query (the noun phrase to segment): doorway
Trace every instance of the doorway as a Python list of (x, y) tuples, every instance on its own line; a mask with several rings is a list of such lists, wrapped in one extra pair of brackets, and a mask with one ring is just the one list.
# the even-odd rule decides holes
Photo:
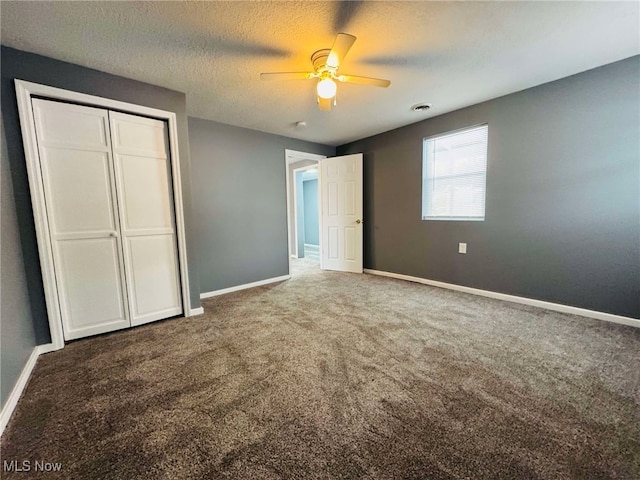
[[(62, 242), (68, 240), (69, 232), (60, 232), (58, 227), (68, 225), (49, 218), (47, 209), (45, 189), (42, 164), (47, 152), (40, 152), (34, 110), (35, 98), (46, 98), (65, 108), (81, 108), (102, 114), (102, 127), (92, 129), (81, 121), (77, 122), (83, 132), (103, 134), (98, 136), (101, 147), (95, 157), (102, 161), (104, 165), (112, 165), (107, 160), (113, 157), (115, 147), (117, 155), (128, 155), (145, 160), (152, 158), (144, 148), (136, 148), (125, 152), (123, 143), (125, 139), (156, 138), (151, 135), (129, 134), (127, 138), (119, 136), (123, 131), (117, 122), (127, 120), (137, 129), (143, 128), (155, 132), (161, 131), (165, 141), (156, 142), (165, 146), (163, 161), (167, 171), (162, 184), (165, 193), (158, 198), (151, 196), (151, 204), (155, 200), (164, 202), (165, 212), (172, 210), (169, 220), (165, 222), (167, 226), (166, 231), (160, 231), (158, 222), (150, 226), (154, 228), (153, 234), (167, 233), (171, 240), (165, 242), (168, 261), (163, 265), (172, 271), (169, 288), (176, 308), (183, 312), (186, 317), (202, 313), (202, 308), (191, 309), (189, 290), (188, 272), (180, 171), (180, 162), (177, 146), (177, 121), (175, 113), (84, 94), (38, 84), (16, 80), (16, 95), (18, 103), (32, 205), (34, 216), (40, 262), (52, 342), (47, 346), (47, 352), (64, 348), (63, 314), (61, 305), (65, 300), (59, 286), (54, 265), (56, 264), (53, 240)], [(111, 212), (108, 217), (120, 215), (120, 208), (125, 208), (124, 203), (117, 203), (115, 186), (115, 168), (101, 168), (95, 167), (94, 172), (101, 173), (104, 181), (97, 186), (88, 182), (87, 178), (82, 177), (82, 182), (77, 185), (68, 181), (79, 174), (75, 167), (70, 174), (60, 175), (61, 180), (77, 190), (84, 187), (87, 195), (102, 192), (104, 198), (111, 198), (111, 202), (103, 202), (103, 211)], [(144, 261), (150, 257), (153, 265), (157, 265), (157, 253), (160, 248), (150, 249), (148, 244), (141, 248), (132, 241), (129, 246), (137, 249), (134, 255), (123, 255), (130, 260), (137, 262), (129, 271), (137, 273), (144, 270)], [(113, 223), (117, 228), (105, 228), (91, 224), (90, 234), (96, 233), (103, 236), (98, 243), (122, 243), (123, 236), (128, 237), (129, 230), (123, 229), (119, 223)], [(157, 302), (164, 301), (165, 289), (160, 295), (156, 284), (149, 283), (150, 288), (144, 291), (138, 290), (135, 295), (138, 300), (146, 293)], [(141, 188), (136, 182), (136, 189), (128, 195), (129, 200), (146, 202), (150, 202), (148, 186)], [(50, 121), (47, 125), (56, 127), (59, 134), (69, 126), (67, 121)], [(106, 144), (112, 130), (121, 133), (116, 135), (117, 142), (108, 148)], [(77, 258), (72, 267), (84, 268), (85, 264), (92, 264)], [(119, 295), (124, 295), (126, 280), (121, 276)], [(67, 213), (64, 219), (78, 223), (77, 212), (72, 216)], [(65, 184), (56, 191), (65, 195), (71, 191)], [(84, 282), (77, 282), (73, 285), (80, 290), (87, 288)], [(143, 220), (148, 222), (152, 216), (145, 208)], [(40, 132), (45, 145), (48, 138), (45, 132)], [(128, 281), (132, 288), (138, 288), (135, 283), (140, 277), (136, 280)], [(85, 152), (86, 148), (80, 149), (74, 144), (73, 151)], [(135, 177), (148, 182), (144, 173)], [(142, 316), (138, 315), (135, 322), (144, 323)], [(121, 167), (118, 178), (127, 177), (126, 171), (123, 176)], [(145, 192), (148, 196), (140, 198), (139, 191)], [(115, 252), (119, 256), (124, 250), (116, 248)], [(88, 221), (94, 221), (97, 217), (91, 214)], [(126, 191), (126, 185), (119, 190), (121, 194)], [(118, 261), (111, 264), (123, 265), (118, 256)], [(106, 123), (110, 117), (116, 124)], [(134, 307), (148, 305), (138, 302)], [(91, 254), (92, 262), (95, 262), (95, 255)], [(68, 284), (63, 284), (63, 288), (70, 288)], [(68, 254), (68, 248), (62, 255)], [(130, 210), (124, 209), (125, 215)], [(114, 291), (118, 294), (117, 287)], [(65, 264), (68, 268), (70, 263)]]
[[(289, 272), (292, 273), (292, 261), (305, 258), (305, 238), (307, 237), (304, 233), (304, 201), (305, 183), (307, 183), (307, 196), (311, 195), (314, 173), (317, 187), (319, 162), (327, 156), (286, 149), (285, 152), (287, 213)], [(307, 249), (306, 254), (311, 258), (315, 257), (316, 266), (321, 261), (320, 250), (319, 217), (319, 201), (316, 201), (316, 208), (318, 235), (317, 244), (313, 236), (313, 232), (309, 232), (312, 243), (307, 242)], [(314, 221), (310, 218), (306, 223), (311, 227)], [(299, 193), (302, 201), (296, 201)], [(307, 207), (311, 206), (312, 202), (308, 202)], [(298, 182), (298, 188), (295, 187)], [(312, 213), (309, 217), (313, 217)]]
[(294, 191), (296, 180), (295, 170), (317, 170), (317, 191), (319, 208), (319, 269), (358, 273), (363, 273), (363, 153), (358, 153), (328, 158), (324, 156), (285, 150), (286, 181), (289, 269), (290, 275), (292, 271), (292, 260), (304, 255), (304, 243), (300, 241), (297, 231), (295, 196)]
[(293, 219), (295, 234), (295, 258), (302, 258), (319, 263), (320, 240), (319, 223), (318, 167), (317, 164), (294, 169), (294, 208), (295, 214)]

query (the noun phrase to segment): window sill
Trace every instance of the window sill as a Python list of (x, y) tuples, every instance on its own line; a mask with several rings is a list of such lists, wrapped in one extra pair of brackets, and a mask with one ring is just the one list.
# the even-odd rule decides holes
[(422, 217), (423, 222), (424, 221), (470, 221), (481, 222), (485, 220), (484, 216), (483, 218), (477, 217)]

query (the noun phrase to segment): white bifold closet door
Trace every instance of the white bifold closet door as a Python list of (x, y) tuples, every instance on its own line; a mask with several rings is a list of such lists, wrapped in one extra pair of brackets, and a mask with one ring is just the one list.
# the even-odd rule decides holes
[(170, 163), (166, 125), (161, 121), (109, 111), (120, 217), (131, 320), (131, 325), (138, 325), (182, 313), (174, 215), (174, 206), (171, 183)]
[(105, 110), (38, 99), (34, 99), (33, 103), (49, 230), (54, 260), (55, 275), (65, 339), (69, 340), (137, 325), (182, 313), (167, 131), (164, 122)]

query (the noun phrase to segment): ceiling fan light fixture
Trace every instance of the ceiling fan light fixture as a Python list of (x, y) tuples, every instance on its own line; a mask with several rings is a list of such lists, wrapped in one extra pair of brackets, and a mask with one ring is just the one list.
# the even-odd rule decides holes
[(355, 41), (357, 37), (344, 33), (338, 33), (331, 49), (321, 49), (314, 52), (311, 57), (314, 72), (282, 72), (260, 73), (261, 80), (275, 80), (316, 79), (317, 101), (318, 108), (323, 111), (331, 111), (332, 107), (336, 105), (337, 82), (373, 86), (385, 88), (390, 86), (390, 80), (352, 75), (342, 75), (338, 74), (339, 67)]
[(317, 93), (319, 97), (326, 99), (330, 99), (335, 97), (337, 90), (337, 86), (334, 80), (330, 78), (324, 78), (319, 81), (317, 85)]

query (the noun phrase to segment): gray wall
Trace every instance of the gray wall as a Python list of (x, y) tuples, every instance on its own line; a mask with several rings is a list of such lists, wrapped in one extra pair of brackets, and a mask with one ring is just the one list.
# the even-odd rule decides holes
[(312, 245), (319, 245), (319, 220), (318, 197), (318, 179), (303, 180), (304, 210), (304, 221), (305, 243)]
[(189, 118), (189, 130), (192, 162), (194, 213), (199, 220), (194, 230), (194, 242), (200, 266), (200, 282), (202, 291), (207, 292), (288, 274), (286, 208), (285, 149), (289, 149), (333, 156), (335, 148), (196, 118)]
[(185, 94), (174, 91), (29, 53), (1, 46), (1, 101), (10, 170), (15, 194), (15, 210), (19, 227), (21, 244), (37, 343), (41, 344), (48, 343), (50, 339), (39, 260), (30, 200), (27, 176), (13, 79), (20, 79), (89, 94), (175, 112), (177, 116), (182, 183), (189, 257), (190, 294), (193, 308), (199, 307), (199, 278), (193, 246), (189, 242), (193, 225), (191, 206), (191, 179)]
[[(635, 57), (339, 147), (338, 154), (364, 152), (365, 240), (365, 267), (415, 276), (633, 317), (640, 318), (640, 57)], [(421, 199), (422, 142), (424, 137), (486, 122), (489, 126), (486, 220), (482, 222), (421, 221)], [(457, 242), (468, 242), (468, 255), (457, 254)]]
[[(0, 330), (1, 334), (0, 355), (0, 410), (5, 404), (7, 399), (36, 344), (33, 322), (30, 305), (22, 250), (19, 235), (19, 228), (9, 166), (9, 158), (6, 147), (4, 124), (0, 119), (1, 131), (0, 200), (1, 206), (0, 241), (1, 259), (0, 280), (2, 286), (0, 296)], [(16, 192), (23, 198), (26, 192)]]

